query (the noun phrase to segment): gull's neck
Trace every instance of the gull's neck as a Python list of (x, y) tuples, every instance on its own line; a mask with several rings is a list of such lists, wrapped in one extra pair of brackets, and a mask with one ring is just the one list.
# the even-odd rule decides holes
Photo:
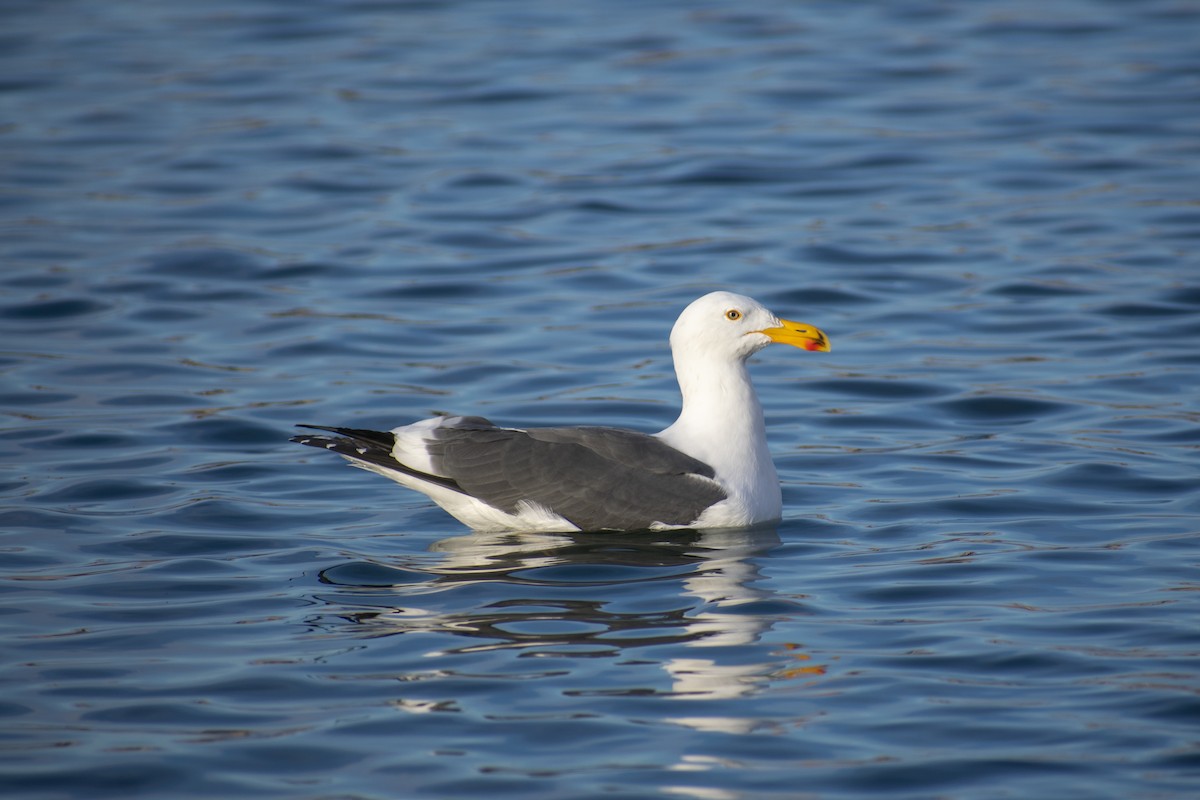
[(779, 517), (780, 505), (778, 478), (767, 445), (762, 409), (750, 379), (745, 361), (741, 359), (717, 360), (692, 359), (676, 353), (676, 371), (682, 395), (682, 410), (676, 422), (657, 435), (675, 448), (712, 466), (720, 480), (731, 490), (731, 498), (745, 505), (754, 522)]

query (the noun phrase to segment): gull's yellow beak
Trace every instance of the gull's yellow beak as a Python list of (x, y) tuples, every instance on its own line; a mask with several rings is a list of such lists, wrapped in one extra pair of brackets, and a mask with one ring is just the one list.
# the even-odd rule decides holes
[(815, 326), (787, 320), (781, 320), (781, 326), (761, 330), (760, 332), (770, 338), (773, 342), (791, 345), (810, 351), (829, 352), (830, 346), (826, 334)]

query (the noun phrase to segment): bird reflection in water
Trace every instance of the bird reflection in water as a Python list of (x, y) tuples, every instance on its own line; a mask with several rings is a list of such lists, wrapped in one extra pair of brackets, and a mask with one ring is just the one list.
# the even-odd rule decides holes
[[(336, 611), (315, 621), (327, 631), (360, 639), (419, 633), (436, 635), (424, 657), (444, 660), (491, 651), (516, 651), (516, 657), (572, 659), (619, 658), (618, 665), (641, 665), (632, 672), (606, 671), (606, 683), (578, 692), (609, 695), (652, 694), (684, 700), (728, 699), (745, 695), (776, 681), (814, 678), (824, 673), (797, 644), (768, 645), (761, 642), (776, 620), (809, 614), (802, 601), (764, 589), (759, 562), (781, 542), (775, 529), (760, 529), (617, 534), (476, 533), (437, 541), (428, 552), (390, 562), (356, 561), (325, 569), (319, 579), (333, 590), (318, 599)], [(673, 721), (704, 729), (745, 730), (754, 720), (690, 716)], [(657, 665), (660, 679), (648, 688), (645, 666)], [(635, 689), (621, 678), (626, 675), (638, 681)]]

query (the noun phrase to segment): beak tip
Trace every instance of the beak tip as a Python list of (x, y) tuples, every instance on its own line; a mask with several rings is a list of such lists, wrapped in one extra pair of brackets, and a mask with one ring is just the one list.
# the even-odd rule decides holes
[(780, 326), (762, 331), (774, 342), (788, 344), (812, 352), (830, 352), (829, 340), (826, 334), (814, 326), (787, 320), (783, 320)]

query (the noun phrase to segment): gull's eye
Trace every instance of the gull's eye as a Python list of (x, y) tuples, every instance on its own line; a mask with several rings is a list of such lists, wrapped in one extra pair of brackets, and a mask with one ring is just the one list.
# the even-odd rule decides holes
[(742, 318), (742, 313), (736, 309), (729, 309), (725, 314), (726, 318), (731, 321), (737, 321)]

